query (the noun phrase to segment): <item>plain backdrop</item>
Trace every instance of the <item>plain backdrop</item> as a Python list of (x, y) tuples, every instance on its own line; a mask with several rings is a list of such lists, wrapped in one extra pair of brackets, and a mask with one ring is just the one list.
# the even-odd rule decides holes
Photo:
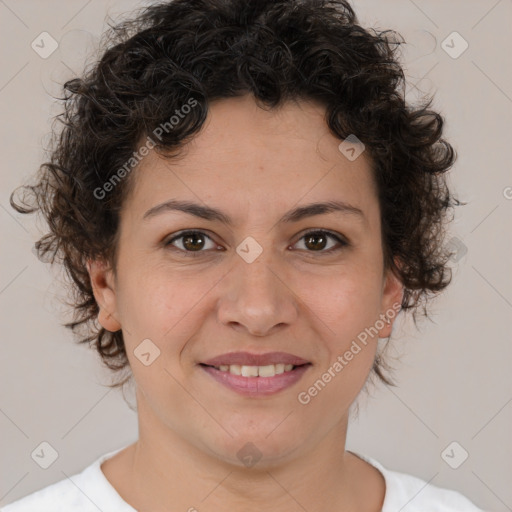
[[(347, 448), (373, 457), (391, 469), (411, 473), (435, 485), (459, 490), (482, 508), (499, 511), (512, 510), (512, 432), (511, 328), (512, 308), (511, 235), (512, 199), (511, 150), (512, 76), (510, 67), (512, 3), (508, 0), (386, 0), (356, 0), (353, 4), (363, 26), (400, 31), (407, 43), (403, 52), (410, 102), (436, 90), (434, 105), (446, 119), (445, 135), (459, 154), (449, 179), (458, 197), (469, 204), (457, 209), (449, 243), (458, 248), (451, 285), (432, 306), (433, 322), (421, 321), (417, 330), (409, 319), (398, 320), (393, 337), (397, 388), (375, 387), (370, 396), (360, 395), (360, 415), (350, 423)], [(61, 325), (66, 309), (60, 302), (59, 272), (38, 261), (32, 250), (42, 225), (31, 216), (20, 216), (9, 207), (9, 192), (27, 180), (41, 164), (53, 117), (59, 111), (51, 96), (59, 95), (59, 84), (81, 72), (85, 60), (106, 27), (106, 14), (113, 18), (144, 4), (136, 1), (62, 0), (4, 0), (0, 2), (0, 35), (2, 62), (0, 81), (1, 136), (1, 174), (0, 217), (1, 232), (0, 301), (2, 336), (0, 423), (1, 440), (0, 504), (6, 504), (79, 471), (103, 453), (123, 446), (137, 439), (136, 413), (128, 407), (121, 393), (105, 387), (110, 378), (91, 349), (74, 344), (71, 333)], [(45, 441), (58, 452), (58, 459), (47, 469), (40, 468), (30, 455)], [(45, 31), (58, 43), (58, 48), (45, 59), (31, 47)], [(467, 453), (467, 458), (456, 470), (447, 463), (446, 453), (459, 462)]]

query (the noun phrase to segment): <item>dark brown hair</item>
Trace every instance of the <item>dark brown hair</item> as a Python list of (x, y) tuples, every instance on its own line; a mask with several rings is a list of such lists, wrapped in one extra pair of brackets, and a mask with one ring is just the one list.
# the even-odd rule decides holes
[[(92, 343), (106, 365), (114, 371), (129, 367), (122, 331), (111, 333), (97, 324), (98, 309), (85, 263), (90, 258), (103, 258), (115, 268), (115, 252), (120, 210), (131, 180), (126, 166), (142, 139), (151, 135), (156, 150), (165, 155), (187, 143), (201, 128), (207, 116), (209, 101), (252, 93), (261, 107), (273, 108), (288, 100), (304, 98), (319, 101), (326, 108), (326, 124), (340, 140), (354, 133), (364, 144), (374, 166), (374, 177), (378, 187), (385, 265), (401, 279), (405, 291), (401, 308), (415, 312), (422, 306), (427, 317), (426, 300), (446, 288), (452, 277), (447, 265), (450, 255), (443, 246), (447, 210), (460, 203), (449, 192), (444, 174), (453, 164), (456, 152), (442, 137), (443, 117), (431, 109), (432, 96), (415, 108), (405, 102), (405, 78), (396, 52), (402, 42), (395, 32), (362, 28), (347, 0), (173, 0), (142, 8), (134, 17), (110, 27), (103, 40), (101, 58), (81, 77), (65, 82), (59, 130), (55, 129), (50, 161), (40, 167), (36, 184), (21, 187), (24, 193), (20, 203), (11, 198), (11, 204), (19, 213), (42, 212), (50, 229), (35, 245), (41, 259), (62, 262), (72, 285), (74, 320), (66, 325), (76, 333), (80, 343)], [(372, 369), (385, 383), (394, 384), (382, 371), (387, 363), (378, 356)], [(196, 102), (174, 125), (170, 120), (183, 106)], [(112, 386), (121, 386), (130, 376)], [(396, 267), (395, 256), (403, 265)]]

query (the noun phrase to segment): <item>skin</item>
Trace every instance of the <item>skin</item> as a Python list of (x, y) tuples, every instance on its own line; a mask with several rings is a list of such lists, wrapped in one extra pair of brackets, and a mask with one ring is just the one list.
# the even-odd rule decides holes
[[(350, 162), (338, 149), (340, 141), (327, 130), (322, 105), (304, 101), (287, 103), (272, 111), (261, 110), (250, 95), (214, 101), (202, 131), (190, 142), (179, 159), (167, 161), (151, 151), (133, 172), (133, 187), (122, 208), (116, 272), (99, 260), (89, 262), (90, 277), (100, 309), (99, 322), (110, 331), (122, 329), (137, 388), (139, 440), (102, 465), (103, 472), (125, 501), (140, 510), (187, 510), (214, 511), (380, 511), (386, 487), (380, 472), (345, 449), (349, 409), (366, 382), (374, 360), (378, 339), (390, 336), (393, 320), (389, 321), (347, 365), (306, 406), (298, 402), (297, 394), (308, 389), (349, 347), (358, 334), (376, 323), (380, 316), (401, 302), (403, 287), (393, 274), (384, 271), (379, 206), (367, 153)], [(312, 365), (296, 385), (269, 397), (243, 397), (216, 382), (197, 364), (215, 356), (238, 350), (259, 353), (284, 350), (310, 361)], [(220, 209), (233, 218), (233, 227), (172, 210), (144, 220), (145, 211), (172, 198), (190, 201)], [(317, 214), (292, 224), (277, 224), (281, 216), (298, 205), (339, 199), (363, 210), (364, 218), (344, 213)], [(261, 255), (250, 265), (237, 254), (236, 247), (249, 235), (264, 249)], [(148, 338), (160, 349), (160, 356), (147, 367), (133, 353), (141, 341)], [(346, 238), (351, 244), (343, 247), (334, 239), (308, 242), (305, 232), (323, 228)], [(253, 467), (246, 467), (236, 454), (248, 441), (254, 444), (262, 457)], [(182, 238), (165, 247), (175, 232), (197, 228), (211, 237), (187, 242)]]

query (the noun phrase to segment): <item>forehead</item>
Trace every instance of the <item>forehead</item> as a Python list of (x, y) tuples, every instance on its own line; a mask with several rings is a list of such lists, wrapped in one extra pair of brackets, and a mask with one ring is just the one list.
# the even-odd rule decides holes
[(349, 160), (337, 149), (341, 141), (330, 132), (325, 120), (325, 107), (312, 101), (287, 102), (275, 109), (266, 110), (257, 105), (252, 96), (246, 96), (219, 100), (210, 104), (207, 118), (202, 128), (183, 149), (178, 158), (167, 159), (151, 151), (139, 165), (135, 172), (131, 209), (137, 209), (139, 215), (159, 203), (177, 197), (219, 206), (232, 205), (234, 209), (252, 207), (261, 211), (282, 210), (301, 203), (310, 203), (315, 201), (340, 200), (353, 203), (371, 215), (377, 197), (371, 170), (371, 163), (364, 152), (354, 161)]

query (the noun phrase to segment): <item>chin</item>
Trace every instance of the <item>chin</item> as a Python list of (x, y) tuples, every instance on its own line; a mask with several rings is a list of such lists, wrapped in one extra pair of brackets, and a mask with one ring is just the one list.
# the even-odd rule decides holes
[(267, 469), (277, 466), (288, 459), (303, 446), (303, 441), (297, 437), (297, 430), (283, 425), (276, 427), (283, 418), (278, 421), (273, 421), (272, 426), (250, 425), (237, 425), (236, 432), (232, 437), (225, 435), (213, 442), (212, 451), (216, 453), (217, 457), (228, 464), (244, 468), (257, 470)]

